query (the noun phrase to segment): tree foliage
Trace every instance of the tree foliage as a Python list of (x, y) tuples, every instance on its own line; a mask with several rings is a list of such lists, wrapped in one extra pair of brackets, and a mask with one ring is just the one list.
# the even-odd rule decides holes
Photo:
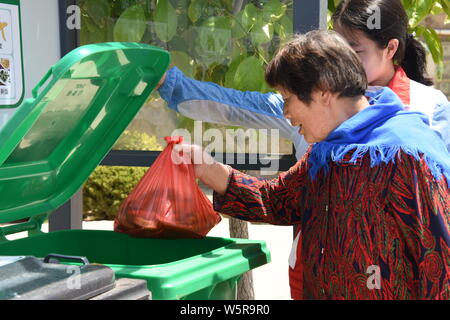
[[(80, 39), (82, 44), (110, 41), (125, 41), (144, 42), (165, 48), (172, 53), (172, 64), (177, 66), (189, 76), (206, 81), (213, 81), (221, 85), (242, 90), (252, 90), (264, 92), (270, 91), (264, 80), (264, 64), (268, 62), (282, 44), (293, 33), (292, 8), (292, 0), (262, 0), (254, 1), (232, 0), (81, 0), (82, 22)], [(439, 37), (433, 29), (424, 27), (421, 23), (427, 15), (445, 13), (450, 18), (450, 2), (446, 0), (402, 0), (409, 18), (409, 31), (422, 38), (437, 65), (442, 67), (443, 59), (443, 49)], [(330, 14), (334, 11), (340, 0), (328, 0), (328, 9)]]
[[(112, 0), (80, 0), (81, 16), (80, 44), (85, 44), (112, 41), (127, 41), (147, 43), (167, 49), (171, 54), (172, 64), (180, 68), (187, 76), (241, 90), (267, 92), (271, 90), (264, 81), (264, 66), (293, 32), (293, 0)], [(100, 218), (112, 218), (120, 203), (144, 173), (144, 168), (99, 167), (87, 182), (85, 189), (85, 211)], [(427, 15), (445, 13), (450, 18), (450, 2), (446, 0), (402, 0), (409, 17), (409, 31), (422, 38), (441, 73), (443, 69), (443, 51), (441, 42), (435, 31), (420, 24)], [(143, 149), (148, 144), (150, 149), (157, 147), (151, 138), (128, 133), (122, 137), (122, 146), (129, 149)], [(180, 115), (178, 127), (190, 129), (193, 127), (193, 121)], [(329, 18), (340, 0), (328, 0)]]

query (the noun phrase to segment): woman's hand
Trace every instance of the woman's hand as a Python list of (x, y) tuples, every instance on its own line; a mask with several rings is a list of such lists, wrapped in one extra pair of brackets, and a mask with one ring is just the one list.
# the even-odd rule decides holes
[(181, 144), (174, 145), (172, 156), (172, 161), (177, 164), (183, 163), (188, 164), (193, 164), (196, 177), (200, 179), (205, 184), (220, 194), (225, 194), (228, 184), (228, 180), (231, 168), (230, 167), (218, 162), (201, 148), (200, 146), (183, 143)]
[(216, 163), (215, 159), (208, 154), (209, 153), (204, 152), (200, 146), (184, 143), (179, 144), (175, 144), (173, 149), (172, 160), (176, 165), (181, 163), (188, 164), (193, 164), (194, 166), (196, 177), (202, 180), (204, 176), (207, 172), (211, 166), (212, 166)]

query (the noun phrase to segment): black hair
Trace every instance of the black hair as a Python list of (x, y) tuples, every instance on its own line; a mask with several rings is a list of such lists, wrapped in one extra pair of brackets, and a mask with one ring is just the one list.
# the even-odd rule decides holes
[[(357, 30), (361, 31), (370, 39), (376, 43), (380, 49), (386, 48), (391, 39), (398, 39), (399, 45), (393, 61), (404, 69), (408, 77), (413, 80), (428, 86), (433, 85), (433, 81), (426, 71), (426, 51), (420, 42), (411, 35), (408, 34), (408, 18), (405, 10), (400, 0), (342, 0), (337, 7), (332, 17), (333, 24), (351, 30)], [(379, 24), (378, 26), (371, 21), (375, 13), (379, 13)]]

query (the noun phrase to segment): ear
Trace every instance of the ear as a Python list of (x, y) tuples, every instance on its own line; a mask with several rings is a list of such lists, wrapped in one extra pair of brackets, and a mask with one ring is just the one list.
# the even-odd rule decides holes
[(392, 39), (388, 42), (387, 49), (387, 59), (392, 60), (393, 60), (394, 57), (398, 49), (399, 45), (399, 40), (397, 39)]
[(319, 100), (321, 105), (326, 107), (330, 107), (332, 103), (332, 99), (334, 98), (333, 92), (332, 94), (330, 91), (318, 91), (318, 92), (317, 96)]

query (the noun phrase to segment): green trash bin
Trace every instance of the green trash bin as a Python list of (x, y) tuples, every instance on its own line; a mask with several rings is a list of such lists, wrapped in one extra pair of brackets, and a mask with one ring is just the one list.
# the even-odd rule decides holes
[[(137, 238), (111, 231), (83, 230), (67, 230), (48, 233), (41, 232), (41, 226), (49, 214), (71, 198), (109, 151), (144, 103), (166, 70), (170, 59), (166, 51), (149, 45), (133, 43), (106, 43), (79, 47), (60, 60), (46, 75), (33, 91), (33, 97), (22, 104), (0, 133), (0, 224), (30, 218), (25, 222), (0, 228), (0, 255), (25, 255), (44, 257), (51, 253), (87, 257), (90, 262), (107, 265), (115, 271), (116, 277), (145, 279), (154, 299), (235, 299), (237, 281), (243, 273), (269, 262), (271, 257), (264, 242), (241, 239), (213, 238), (168, 240)], [(28, 230), (28, 237), (8, 242), (6, 235)]]

